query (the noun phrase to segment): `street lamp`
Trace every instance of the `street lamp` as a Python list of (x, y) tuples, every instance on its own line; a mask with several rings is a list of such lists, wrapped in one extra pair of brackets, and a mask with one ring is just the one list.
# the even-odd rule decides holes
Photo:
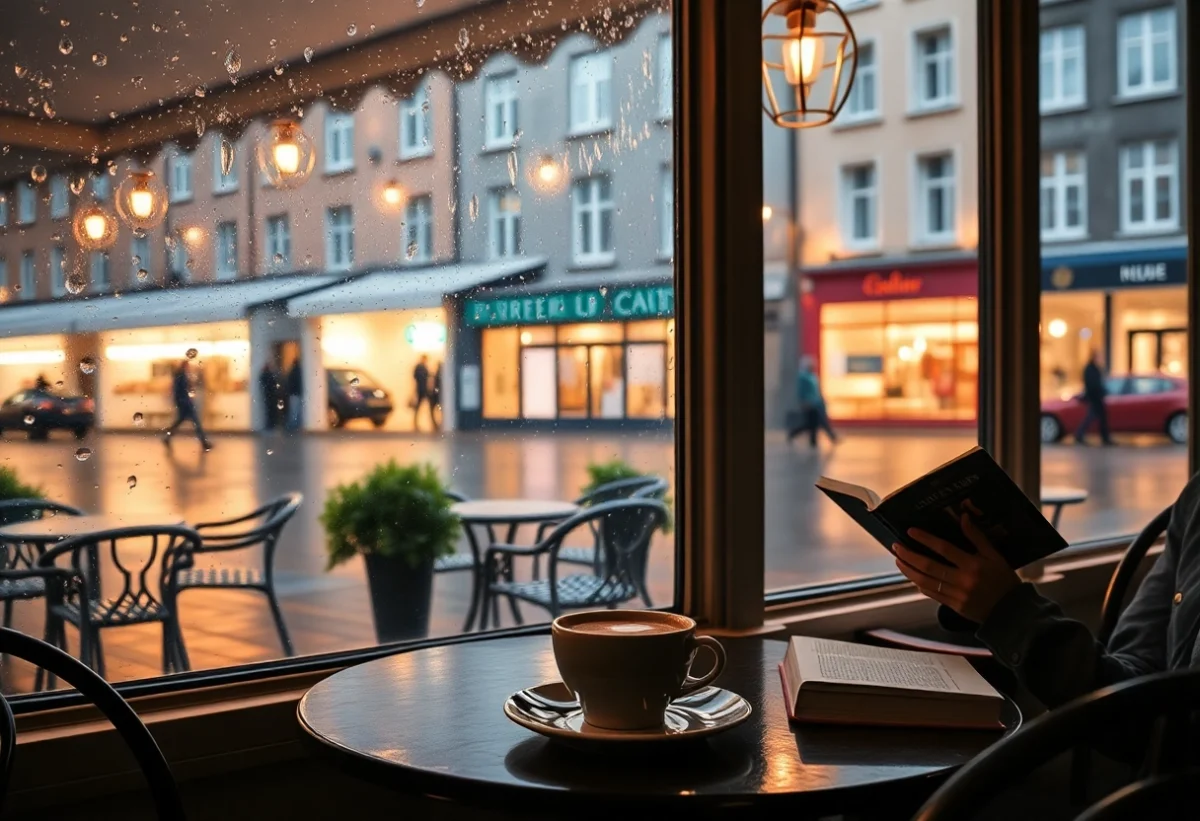
[[(807, 128), (821, 126), (833, 121), (848, 98), (854, 79), (858, 58), (857, 42), (849, 19), (834, 0), (776, 0), (762, 15), (762, 70), (767, 101), (762, 107), (776, 125), (787, 128)], [(781, 34), (773, 23), (781, 17), (787, 29)], [(783, 83), (776, 82), (781, 74)]]
[(567, 161), (565, 154), (561, 159), (547, 154), (540, 157), (530, 168), (530, 174), (531, 182), (537, 190), (543, 193), (553, 193), (560, 190), (568, 175)]
[(381, 197), (385, 206), (395, 210), (404, 202), (406, 193), (404, 187), (394, 178), (388, 180), (384, 185), (381, 192)]
[(300, 186), (307, 180), (315, 165), (315, 155), (311, 141), (296, 121), (287, 119), (279, 119), (270, 124), (266, 137), (260, 140), (256, 148), (257, 162), (263, 174), (275, 188), (289, 189)]
[(167, 196), (165, 188), (152, 171), (133, 171), (118, 189), (116, 200), (117, 211), (123, 221), (133, 230), (146, 232), (158, 227), (165, 218), (167, 210)]
[(103, 250), (112, 246), (116, 240), (118, 228), (117, 220), (110, 210), (94, 199), (80, 205), (77, 209), (73, 222), (73, 232), (76, 240), (81, 248), (88, 251)]

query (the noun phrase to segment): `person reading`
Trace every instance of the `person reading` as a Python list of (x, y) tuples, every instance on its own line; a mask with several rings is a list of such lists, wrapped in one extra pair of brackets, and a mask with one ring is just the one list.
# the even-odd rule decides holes
[(1100, 688), (1145, 675), (1200, 665), (1200, 520), (1200, 475), (1192, 478), (1173, 506), (1164, 550), (1123, 613), (1106, 647), (1099, 643), (1084, 624), (1066, 616), (1057, 604), (1039, 594), (1032, 584), (1022, 581), (967, 513), (961, 516), (961, 528), (970, 545), (958, 545), (919, 529), (908, 529), (908, 538), (944, 559), (944, 564), (899, 543), (892, 544), (897, 568), (924, 594), (970, 622), (977, 637), (1000, 662), (1012, 670), (1024, 687), (1050, 709)]

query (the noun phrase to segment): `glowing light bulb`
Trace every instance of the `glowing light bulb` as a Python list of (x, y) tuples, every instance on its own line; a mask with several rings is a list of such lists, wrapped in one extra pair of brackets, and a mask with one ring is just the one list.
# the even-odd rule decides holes
[(773, 214), (773, 208), (769, 205), (763, 205), (762, 210), (762, 218), (764, 222), (768, 221), (772, 218)]
[(87, 237), (92, 240), (97, 241), (102, 240), (108, 232), (108, 219), (102, 214), (94, 213), (86, 216), (84, 220), (84, 226)]
[(282, 141), (275, 144), (273, 148), (273, 160), (280, 173), (286, 175), (292, 175), (298, 171), (300, 163), (300, 149), (296, 143), (288, 141)]
[(558, 165), (548, 159), (543, 161), (538, 170), (539, 179), (544, 183), (551, 184), (558, 180), (560, 171)]
[(824, 58), (824, 42), (822, 37), (809, 35), (800, 36), (800, 28), (792, 29), (795, 36), (786, 41), (784, 49), (784, 68), (787, 82), (793, 85), (798, 85), (802, 82), (806, 85), (812, 84), (823, 68)]
[(403, 190), (399, 184), (393, 181), (387, 184), (383, 191), (383, 199), (389, 205), (399, 205), (403, 199)]
[(1056, 318), (1049, 321), (1047, 330), (1050, 336), (1054, 338), (1061, 338), (1065, 337), (1068, 331), (1068, 326), (1065, 320), (1060, 318)]
[(136, 216), (143, 219), (148, 218), (154, 213), (154, 196), (151, 191), (144, 189), (137, 189), (130, 193), (129, 201), (130, 211)]

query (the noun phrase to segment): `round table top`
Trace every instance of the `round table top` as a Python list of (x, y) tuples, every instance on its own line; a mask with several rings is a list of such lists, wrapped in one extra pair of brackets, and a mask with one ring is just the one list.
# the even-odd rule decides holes
[(450, 509), (463, 521), (475, 523), (515, 523), (553, 521), (568, 518), (579, 511), (579, 506), (571, 502), (548, 500), (514, 499), (481, 499), (455, 503)]
[[(997, 732), (790, 725), (787, 720), (778, 667), (787, 646), (783, 641), (758, 638), (721, 639), (728, 653), (727, 667), (717, 683), (748, 699), (754, 712), (744, 724), (697, 744), (621, 748), (612, 755), (565, 747), (516, 725), (503, 714), (502, 705), (512, 691), (559, 679), (548, 635), (474, 641), (402, 653), (341, 671), (312, 687), (299, 703), (298, 719), (311, 738), (353, 773), (403, 790), (482, 807), (514, 807), (583, 814), (650, 807), (708, 812), (731, 808), (794, 810), (806, 815), (839, 813), (884, 802), (909, 801), (914, 811), (941, 780), (1002, 736)], [(1009, 702), (1009, 726), (1020, 724), (1019, 711)]]
[(1061, 486), (1049, 486), (1041, 488), (1041, 504), (1076, 504), (1085, 502), (1089, 495), (1086, 489)]
[(152, 525), (175, 526), (186, 524), (178, 514), (91, 514), (76, 516), (59, 514), (44, 518), (13, 523), (0, 528), (0, 534), (7, 537), (28, 539), (32, 541), (46, 541), (64, 539), (80, 535), (118, 528)]

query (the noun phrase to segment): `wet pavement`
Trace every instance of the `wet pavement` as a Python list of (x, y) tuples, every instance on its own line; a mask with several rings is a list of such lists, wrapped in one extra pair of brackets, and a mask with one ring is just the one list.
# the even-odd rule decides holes
[[(0, 463), (17, 469), (24, 480), (44, 487), (47, 496), (95, 512), (183, 518), (192, 523), (236, 516), (281, 493), (300, 490), (306, 502), (285, 532), (277, 557), (277, 590), (298, 653), (309, 654), (367, 646), (375, 640), (362, 562), (356, 561), (327, 573), (319, 512), (328, 488), (359, 476), (378, 461), (432, 462), (454, 488), (474, 498), (571, 499), (585, 482), (587, 463), (618, 458), (673, 480), (673, 445), (670, 433), (454, 433), (440, 436), (344, 431), (330, 434), (215, 436), (215, 448), (206, 455), (186, 433), (169, 449), (149, 433), (100, 433), (84, 443), (56, 436), (47, 442), (28, 442), (9, 433), (0, 442)], [(811, 485), (821, 473), (886, 492), (973, 445), (970, 432), (848, 432), (840, 446), (811, 451), (806, 443), (787, 446), (781, 434), (769, 431), (766, 446), (767, 587), (771, 589), (891, 571), (891, 559)], [(1065, 510), (1061, 528), (1071, 542), (1135, 531), (1177, 495), (1187, 478), (1186, 449), (1147, 438), (1115, 448), (1049, 447), (1043, 454), (1045, 484), (1085, 487), (1091, 496), (1086, 504)], [(279, 643), (264, 601), (250, 592), (187, 592), (179, 608), (193, 668), (201, 669), (280, 657)], [(138, 626), (107, 630), (104, 644), (110, 680), (126, 680), (155, 674), (160, 663), (160, 639), (156, 627)], [(469, 573), (439, 575), (435, 582), (431, 634), (448, 635), (460, 631), (470, 595)], [(660, 536), (651, 552), (648, 587), (656, 604), (673, 599), (674, 543)], [(42, 604), (38, 601), (17, 603), (16, 627), (40, 635)], [(18, 665), (3, 670), (6, 691), (28, 689), (30, 674)], [(545, 612), (523, 606), (526, 619), (545, 619)], [(528, 578), (529, 567), (518, 565), (517, 576)], [(517, 540), (529, 543), (534, 534), (527, 530)], [(72, 649), (78, 646), (73, 630), (68, 628)], [(502, 624), (511, 624), (511, 615), (502, 610)]]

